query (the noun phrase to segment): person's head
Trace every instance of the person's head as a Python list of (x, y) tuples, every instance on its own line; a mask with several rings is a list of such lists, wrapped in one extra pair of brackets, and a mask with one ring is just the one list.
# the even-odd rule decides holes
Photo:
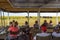
[(14, 22), (15, 22), (15, 20), (11, 21)]
[(18, 23), (18, 22), (16, 21), (15, 23), (17, 27)]
[(60, 24), (60, 22), (57, 23)]
[(29, 22), (25, 21), (25, 25), (29, 24), (27, 23)]
[(50, 23), (52, 23), (52, 20), (50, 20)]
[(44, 23), (47, 23), (47, 20), (44, 20)]
[(9, 26), (12, 26), (12, 22), (9, 22)]
[(36, 25), (38, 22), (39, 21), (35, 21)]

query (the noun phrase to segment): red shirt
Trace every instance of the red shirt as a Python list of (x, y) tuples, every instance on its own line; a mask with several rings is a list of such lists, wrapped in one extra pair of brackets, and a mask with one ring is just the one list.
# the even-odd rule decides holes
[(43, 26), (42, 25), (41, 30), (45, 32), (47, 29), (47, 27), (46, 26)]
[[(9, 29), (8, 30), (12, 32), (18, 32), (19, 31), (18, 27), (9, 27)], [(16, 37), (18, 35), (16, 34), (10, 34), (10, 36), (12, 36)]]

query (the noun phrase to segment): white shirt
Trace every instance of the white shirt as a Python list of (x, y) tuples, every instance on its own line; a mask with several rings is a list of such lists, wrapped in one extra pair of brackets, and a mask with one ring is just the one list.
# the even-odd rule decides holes
[(40, 36), (45, 37), (51, 35), (48, 33), (38, 33), (37, 36)]
[(34, 35), (34, 40), (36, 40), (36, 36), (38, 36), (45, 37), (50, 35), (50, 33), (37, 33), (35, 37)]
[(52, 35), (52, 36), (59, 37), (60, 37), (60, 33), (53, 32)]

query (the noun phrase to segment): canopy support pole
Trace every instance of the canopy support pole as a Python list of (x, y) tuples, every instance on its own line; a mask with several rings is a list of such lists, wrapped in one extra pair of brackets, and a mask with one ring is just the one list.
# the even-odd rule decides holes
[(56, 14), (56, 22), (58, 25), (58, 11)]

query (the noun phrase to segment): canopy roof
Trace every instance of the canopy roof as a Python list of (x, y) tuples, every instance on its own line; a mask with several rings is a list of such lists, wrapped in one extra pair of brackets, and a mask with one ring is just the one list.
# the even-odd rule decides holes
[(51, 11), (60, 11), (60, 0), (56, 1), (57, 0), (0, 0), (0, 9), (2, 9), (6, 11), (17, 12), (23, 11), (21, 12), (30, 11), (42, 11), (46, 12)]

